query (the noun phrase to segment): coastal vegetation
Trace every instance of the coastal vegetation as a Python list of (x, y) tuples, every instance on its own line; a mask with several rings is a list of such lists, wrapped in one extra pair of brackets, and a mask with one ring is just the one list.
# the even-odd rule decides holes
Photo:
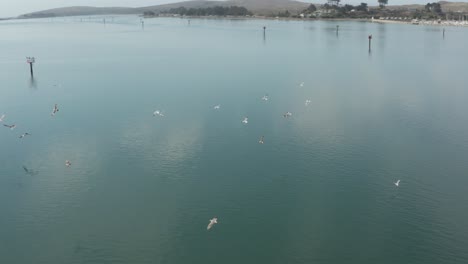
[(388, 4), (388, 0), (378, 0), (379, 7), (383, 8)]
[(35, 13), (31, 14), (26, 14), (21, 17), (22, 18), (43, 18), (54, 17), (57, 15), (54, 13)]
[(210, 7), (206, 8), (188, 8), (183, 7), (169, 9), (169, 10), (161, 12), (163, 14), (174, 14), (184, 16), (248, 16), (253, 14), (244, 7), (234, 6), (225, 7), (221, 6)]
[(146, 17), (165, 16), (216, 16), (220, 17), (235, 16), (242, 17), (251, 16), (260, 17), (304, 19), (369, 19), (374, 18), (404, 20), (418, 19), (423, 20), (468, 20), (468, 3), (446, 2), (436, 2), (423, 5), (392, 5), (396, 1), (380, 0), (368, 0), (356, 5), (350, 4), (350, 0), (320, 0), (323, 2), (311, 5), (303, 2), (284, 0), (242, 0), (208, 1), (195, 0), (175, 3), (135, 8), (123, 7), (84, 7), (77, 6), (52, 9), (22, 15), (17, 18), (33, 18), (90, 15), (123, 14), (140, 14)]
[(448, 19), (452, 18), (459, 19), (467, 18), (467, 15), (459, 17), (454, 16), (453, 12), (443, 12), (442, 6), (439, 2), (425, 4), (424, 8), (395, 8), (387, 6), (388, 4), (388, 0), (377, 0), (379, 6), (371, 8), (367, 3), (363, 2), (358, 5), (342, 4), (340, 0), (328, 0), (322, 5), (317, 5), (311, 4), (305, 9), (298, 13), (294, 14), (287, 10), (282, 12), (273, 13), (268, 16), (273, 17), (310, 18), (320, 18), (329, 19), (338, 18), (342, 19), (349, 18), (361, 18), (365, 19), (376, 18), (394, 18), (410, 20), (413, 19)]
[(328, 0), (327, 2), (329, 5), (338, 6), (339, 5), (341, 0)]
[[(340, 0), (327, 0), (323, 5), (311, 4), (307, 6), (303, 10), (291, 11), (287, 9), (276, 12), (263, 15), (261, 17), (283, 18), (306, 19), (368, 19), (375, 18), (403, 20), (423, 19), (438, 20), (448, 19), (454, 17), (449, 13), (444, 13), (441, 4), (437, 2), (427, 4), (418, 8), (399, 8), (388, 5), (388, 0), (375, 0), (378, 6), (370, 7), (367, 2), (363, 2), (358, 5), (345, 4)], [(216, 16), (220, 17), (233, 16), (237, 17), (254, 16), (260, 16), (242, 6), (219, 6), (200, 8), (187, 8), (183, 6), (159, 11), (146, 11), (142, 14), (146, 17), (161, 16)]]

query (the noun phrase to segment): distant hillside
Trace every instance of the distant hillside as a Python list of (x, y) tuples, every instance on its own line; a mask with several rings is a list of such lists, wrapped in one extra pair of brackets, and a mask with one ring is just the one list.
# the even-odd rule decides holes
[(462, 2), (452, 2), (443, 1), (439, 2), (441, 5), (443, 13), (444, 12), (461, 12), (468, 13), (468, 3)]
[(289, 0), (231, 0), (227, 1), (188, 1), (176, 3), (136, 8), (142, 12), (146, 11), (150, 11), (157, 12), (166, 11), (172, 8), (184, 7), (187, 8), (205, 8), (217, 6), (239, 6), (247, 8), (251, 13), (263, 15), (281, 12), (288, 10), (292, 13), (296, 13), (301, 11), (308, 7), (310, 4), (302, 2)]
[(155, 12), (165, 11), (169, 10), (173, 8), (184, 7), (188, 9), (191, 8), (207, 8), (217, 6), (230, 6), (229, 1), (210, 1), (197, 0), (193, 1), (184, 1), (175, 3), (159, 5), (150, 6), (138, 8), (135, 8), (141, 12), (141, 13), (145, 11), (157, 11)]
[(262, 15), (274, 13), (283, 12), (287, 10), (292, 13), (298, 13), (307, 8), (311, 4), (297, 1), (287, 0), (233, 0), (228, 2), (238, 6), (244, 6), (250, 11), (257, 14), (264, 14)]
[(116, 14), (134, 14), (138, 13), (135, 8), (117, 7), (101, 7), (79, 6), (73, 6), (71, 7), (67, 7), (51, 9), (35, 12), (27, 14), (21, 15), (17, 18), (30, 18), (45, 17), (64, 16), (68, 16), (91, 15)]
[[(459, 12), (468, 13), (468, 3), (464, 2), (456, 2), (440, 1), (441, 7), (443, 12)], [(388, 9), (395, 10), (423, 10), (425, 7), (425, 5), (420, 5), (414, 4), (412, 5), (391, 5), (387, 6)], [(428, 3), (432, 1), (428, 0)]]
[[(205, 8), (217, 6), (238, 6), (247, 8), (251, 12), (257, 15), (269, 15), (288, 10), (291, 14), (297, 14), (311, 4), (292, 0), (239, 0), (217, 1), (209, 1), (195, 0), (176, 3), (135, 8), (121, 7), (97, 7), (81, 6), (67, 7), (45, 10), (31, 13), (19, 16), (18, 18), (29, 18), (42, 17), (65, 16), (93, 15), (116, 14), (141, 14), (146, 11), (152, 11), (156, 13), (163, 12), (173, 8), (183, 7), (188, 8)], [(440, 1), (443, 12), (468, 12), (468, 3)], [(419, 10), (424, 9), (424, 5), (406, 5), (394, 6), (390, 5), (386, 7), (391, 10)], [(372, 2), (368, 1), (363, 0), (363, 2)]]
[(197, 0), (195, 1), (186, 1), (177, 3), (151, 6), (137, 8), (115, 7), (99, 7), (79, 6), (58, 8), (40, 11), (22, 15), (18, 18), (50, 17), (57, 16), (68, 16), (91, 15), (116, 14), (141, 14), (146, 11), (160, 12), (179, 7), (192, 8), (205, 8), (217, 6), (241, 6), (246, 8), (254, 14), (270, 14), (288, 10), (292, 13), (296, 13), (301, 11), (306, 8), (309, 4), (303, 2), (288, 0), (240, 0), (218, 1), (207, 1)]

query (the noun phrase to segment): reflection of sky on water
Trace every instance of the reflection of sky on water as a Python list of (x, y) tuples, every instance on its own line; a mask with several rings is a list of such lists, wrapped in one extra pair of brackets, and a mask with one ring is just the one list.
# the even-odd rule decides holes
[[(29, 158), (34, 159), (28, 163), (39, 164), (37, 169), (41, 171), (40, 176), (30, 180), (35, 185), (29, 185), (27, 191), (32, 200), (23, 201), (26, 207), (22, 209), (26, 211), (36, 208), (42, 208), (54, 204), (58, 201), (65, 203), (61, 206), (68, 206), (79, 203), (79, 197), (86, 193), (90, 187), (89, 177), (95, 174), (99, 167), (99, 162), (97, 154), (96, 145), (87, 136), (86, 140), (75, 137), (73, 142), (63, 138), (57, 139), (50, 143), (44, 151), (40, 153), (34, 152), (30, 154)], [(24, 214), (30, 216), (38, 222), (41, 215), (50, 217), (53, 213), (61, 213), (65, 208), (57, 208), (51, 207), (51, 212), (47, 214), (42, 214), (39, 210), (37, 215)], [(65, 165), (66, 158), (72, 162), (72, 166), (68, 169)], [(33, 197), (41, 197), (39, 200)]]
[[(200, 139), (202, 132), (202, 124), (196, 121), (182, 122), (178, 123), (169, 120), (171, 116), (167, 116), (162, 118), (159, 117), (149, 118), (138, 125), (124, 129), (119, 145), (126, 152), (131, 153), (135, 153), (146, 161), (152, 163), (154, 168), (161, 166), (163, 170), (171, 169), (175, 169), (188, 160), (193, 159), (195, 154), (202, 149)], [(184, 177), (184, 175), (172, 175), (171, 177)]]
[[(439, 32), (418, 27), (340, 21), (340, 33), (336, 38), (336, 21), (289, 22), (256, 20), (238, 21), (193, 19), (189, 28), (186, 20), (163, 18), (145, 21), (145, 31), (141, 30), (138, 17), (116, 17), (115, 23), (61, 21), (22, 21), (5, 27), (3, 49), (11, 51), (2, 57), (0, 80), (6, 92), (0, 99), (0, 111), (7, 114), (7, 120), (17, 122), (19, 131), (0, 130), (0, 143), (6, 151), (0, 152), (0, 160), (4, 161), (0, 178), (0, 207), (6, 216), (0, 219), (0, 226), (13, 227), (5, 236), (14, 242), (7, 244), (7, 259), (23, 263), (40, 262), (126, 262), (209, 263), (222, 259), (227, 263), (262, 262), (347, 262), (346, 256), (361, 264), (367, 257), (401, 263), (408, 257), (414, 261), (465, 256), (463, 247), (467, 237), (464, 213), (467, 134), (466, 99), (460, 54), (454, 51), (463, 49), (464, 29), (453, 29), (444, 41)], [(23, 60), (24, 54), (36, 56), (35, 75), (41, 83), (33, 93), (28, 86), (29, 71)], [(206, 233), (207, 219), (219, 216), (220, 224)], [(41, 172), (35, 177), (24, 175), (22, 164)], [(367, 54), (367, 37), (371, 33), (374, 37), (372, 56)], [(25, 129), (34, 135), (20, 142), (16, 138)], [(62, 110), (53, 119), (49, 114), (55, 102)], [(151, 117), (155, 109), (165, 110), (165, 118)], [(264, 24), (267, 28), (267, 45), (261, 41)], [(401, 189), (395, 190), (393, 181), (402, 178)], [(28, 37), (37, 39), (33, 46), (23, 41)], [(240, 123), (244, 116), (250, 117), (248, 126)], [(65, 159), (72, 160), (71, 168), (65, 168)], [(290, 119), (281, 116), (288, 111), (294, 113)], [(222, 104), (219, 112), (212, 109), (215, 104)], [(17, 256), (18, 250), (28, 251), (27, 255)], [(268, 103), (259, 99), (269, 93)], [(257, 144), (263, 134), (266, 144)], [(18, 182), (22, 188), (8, 188)], [(405, 251), (413, 246), (418, 252)], [(366, 250), (366, 255), (355, 255)]]

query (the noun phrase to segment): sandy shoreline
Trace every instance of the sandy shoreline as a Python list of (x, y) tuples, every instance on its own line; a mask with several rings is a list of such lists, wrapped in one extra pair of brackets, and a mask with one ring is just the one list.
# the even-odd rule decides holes
[(438, 21), (432, 20), (423, 20), (415, 22), (406, 20), (390, 20), (375, 19), (369, 21), (375, 23), (397, 24), (420, 25), (437, 26), (441, 26), (448, 27), (446, 26), (463, 27), (468, 27), (468, 21), (440, 21), (440, 24)]
[[(145, 19), (166, 18), (193, 19), (233, 20), (266, 20), (289, 21), (339, 21), (346, 22), (344, 21), (364, 22), (377, 23), (388, 24), (392, 24), (421, 25), (432, 26), (455, 27), (468, 27), (468, 21), (453, 21), (441, 20), (440, 22), (436, 20), (421, 20), (417, 21), (417, 23), (413, 20), (383, 19), (361, 18), (304, 18), (282, 17), (254, 16), (208, 16), (190, 16), (170, 15), (148, 16), (140, 15), (136, 15)], [(20, 18), (0, 18), (0, 22), (1, 21), (15, 20)], [(94, 15), (97, 16), (111, 16), (109, 15)], [(75, 17), (73, 16), (64, 16), (67, 17)]]
[(450, 26), (459, 27), (468, 27), (468, 21), (440, 21), (440, 22), (433, 20), (422, 20), (417, 22), (417, 24), (412, 21), (408, 20), (397, 20), (377, 19), (355, 18), (285, 18), (281, 18), (261, 16), (239, 17), (231, 16), (233, 17), (200, 16), (172, 16), (168, 15), (166, 16), (158, 16), (144, 17), (147, 18), (170, 17), (176, 18), (187, 19), (216, 19), (239, 20), (267, 20), (290, 21), (348, 21), (378, 23), (395, 24), (418, 25), (440, 26), (444, 26), (446, 27)]

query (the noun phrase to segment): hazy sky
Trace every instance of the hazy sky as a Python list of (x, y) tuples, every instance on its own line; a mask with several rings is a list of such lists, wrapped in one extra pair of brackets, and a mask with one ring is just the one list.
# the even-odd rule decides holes
[[(135, 7), (160, 4), (174, 2), (179, 2), (183, 0), (0, 0), (0, 17), (9, 17), (31, 12), (36, 11), (53, 8), (69, 6), (124, 6)], [(439, 0), (389, 0), (389, 4), (398, 4), (421, 3), (435, 2)], [(357, 4), (361, 2), (366, 2), (371, 5), (375, 5), (378, 0), (342, 0), (342, 3)], [(321, 3), (326, 1), (324, 0), (302, 0), (302, 2), (308, 2)], [(459, 2), (468, 2), (468, 0), (456, 0)]]

